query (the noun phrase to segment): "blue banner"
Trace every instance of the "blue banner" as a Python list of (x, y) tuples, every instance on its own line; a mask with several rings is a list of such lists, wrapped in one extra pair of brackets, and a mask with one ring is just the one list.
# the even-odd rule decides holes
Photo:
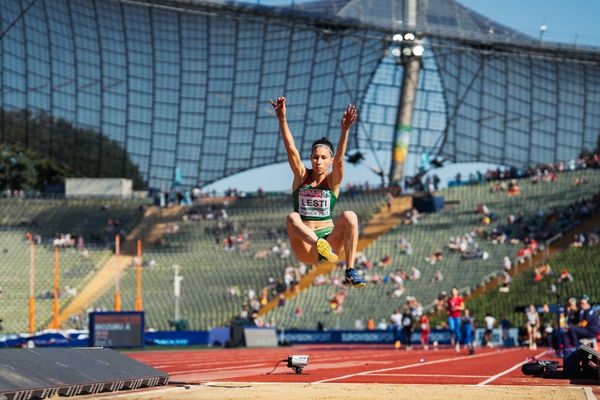
[(202, 345), (209, 345), (209, 331), (157, 331), (155, 332), (146, 332), (144, 336), (146, 345), (163, 346), (179, 346)]
[[(394, 330), (376, 330), (372, 331), (358, 330), (321, 331), (307, 330), (295, 330), (289, 331), (279, 330), (278, 335), (279, 341), (294, 344), (317, 344), (321, 343), (332, 344), (357, 344), (392, 343), (401, 338)], [(431, 344), (436, 341), (440, 344), (450, 344), (450, 330), (431, 330), (429, 337), (429, 343)], [(411, 336), (411, 343), (416, 344), (420, 343), (420, 331), (414, 331)]]

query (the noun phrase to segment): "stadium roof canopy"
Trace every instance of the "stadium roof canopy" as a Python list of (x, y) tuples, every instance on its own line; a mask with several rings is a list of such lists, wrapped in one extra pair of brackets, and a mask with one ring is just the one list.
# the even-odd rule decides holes
[[(341, 114), (349, 102), (360, 106), (360, 123), (351, 131), (350, 150), (392, 150), (403, 65), (394, 52), (399, 45), (392, 40), (394, 34), (412, 32), (425, 40), (409, 150), (413, 155), (438, 154), (455, 161), (483, 161), (521, 166), (576, 157), (582, 149), (594, 147), (600, 127), (600, 49), (541, 42), (502, 25), (451, 0), (417, 0), (417, 26), (406, 25), (406, 0), (323, 0), (272, 7), (243, 2), (180, 0), (58, 0), (37, 2), (0, 0), (0, 31), (8, 30), (0, 45), (3, 89), (0, 104), (5, 111), (42, 109), (81, 128), (99, 132), (121, 146), (152, 187), (170, 185), (176, 177), (183, 185), (206, 184), (243, 170), (287, 160), (268, 99), (282, 94), (288, 97), (288, 119), (298, 147), (306, 157), (314, 140), (328, 134), (336, 142)], [(81, 156), (100, 164), (99, 150)], [(51, 150), (51, 141), (40, 141), (36, 147)], [(1, 132), (5, 141), (9, 127), (2, 119)]]

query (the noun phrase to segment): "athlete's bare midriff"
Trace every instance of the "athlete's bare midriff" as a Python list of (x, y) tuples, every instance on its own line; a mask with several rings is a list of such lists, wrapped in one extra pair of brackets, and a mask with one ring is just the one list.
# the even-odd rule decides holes
[(316, 230), (328, 227), (333, 227), (334, 225), (333, 220), (320, 221), (312, 220), (303, 220), (302, 222), (313, 230)]

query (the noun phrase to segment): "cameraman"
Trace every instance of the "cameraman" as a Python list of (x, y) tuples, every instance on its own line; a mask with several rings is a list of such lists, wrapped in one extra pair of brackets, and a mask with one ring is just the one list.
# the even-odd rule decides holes
[(595, 338), (600, 331), (600, 320), (590, 305), (588, 296), (584, 295), (580, 300), (579, 323), (580, 324), (572, 326), (568, 329), (568, 333), (571, 343), (571, 345), (576, 347), (579, 343), (579, 339), (586, 338)]

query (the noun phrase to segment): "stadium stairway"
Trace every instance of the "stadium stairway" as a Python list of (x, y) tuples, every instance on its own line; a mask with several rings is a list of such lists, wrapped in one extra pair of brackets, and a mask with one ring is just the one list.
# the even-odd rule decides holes
[(127, 237), (122, 247), (122, 256), (112, 255), (96, 274), (74, 299), (70, 302), (59, 312), (58, 325), (62, 327), (71, 315), (78, 315), (84, 311), (99, 298), (114, 284), (115, 275), (117, 271), (120, 277), (126, 272), (126, 268), (132, 264), (134, 257), (137, 253), (137, 241), (141, 240), (144, 247), (151, 246), (162, 238), (168, 223), (180, 221), (187, 208), (183, 206), (174, 206), (166, 209), (154, 206), (149, 208), (145, 211), (144, 216)]
[(135, 255), (137, 252), (137, 240), (142, 240), (142, 244), (144, 248), (153, 246), (156, 243), (161, 240), (168, 224), (181, 221), (183, 216), (189, 208), (185, 206), (174, 206), (167, 208), (163, 208), (154, 206), (147, 209), (144, 216), (128, 236), (123, 248), (123, 254)]
[[(134, 257), (125, 255), (117, 256), (112, 255), (109, 259), (99, 270), (95, 276), (90, 281), (71, 302), (64, 307), (59, 314), (58, 319), (58, 324), (61, 328), (71, 315), (78, 315), (87, 309), (89, 305), (102, 295), (105, 291), (114, 282), (116, 270), (121, 276), (126, 267), (132, 263)], [(51, 329), (51, 326), (46, 327)]]
[[(363, 230), (363, 234), (359, 238), (357, 246), (357, 252), (361, 252), (380, 236), (385, 234), (395, 228), (402, 220), (402, 214), (412, 208), (412, 196), (402, 196), (393, 199), (390, 212), (387, 205), (383, 205), (377, 213), (368, 221)], [(321, 262), (313, 267), (301, 280), (298, 285), (291, 289), (284, 292), (286, 299), (290, 299), (311, 285), (316, 276), (330, 274), (335, 268), (335, 264), (327, 262)], [(279, 299), (275, 298), (260, 309), (259, 314), (261, 317), (271, 310), (277, 307)]]

